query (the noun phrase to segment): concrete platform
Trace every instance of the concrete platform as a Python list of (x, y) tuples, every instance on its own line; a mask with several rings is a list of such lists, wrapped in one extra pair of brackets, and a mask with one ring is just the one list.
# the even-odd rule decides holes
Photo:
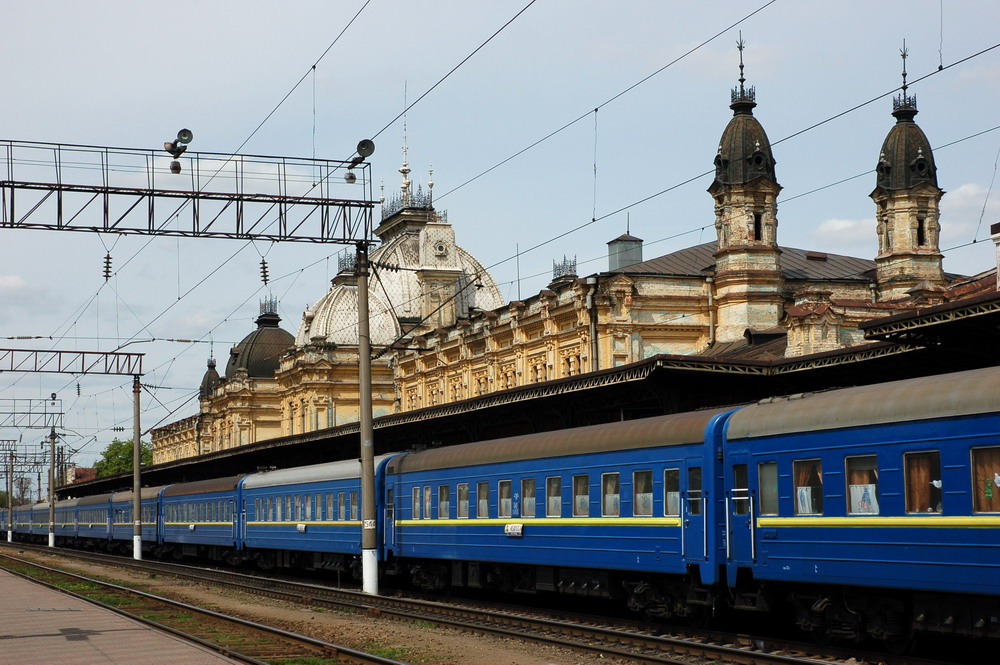
[(23, 579), (0, 569), (0, 665), (43, 665), (55, 663), (62, 665), (217, 665), (237, 662), (218, 654), (81, 600)]

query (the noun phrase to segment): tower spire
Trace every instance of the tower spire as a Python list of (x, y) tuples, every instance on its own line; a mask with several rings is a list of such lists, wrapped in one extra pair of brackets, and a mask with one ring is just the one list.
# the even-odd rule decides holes
[(743, 52), (746, 46), (745, 42), (742, 37), (742, 32), (740, 31), (737, 45), (740, 60), (739, 67), (740, 72), (738, 88), (733, 88), (731, 92), (731, 103), (730, 108), (734, 110), (734, 114), (752, 114), (752, 109), (756, 106), (755, 101), (755, 86), (745, 87)]
[(907, 80), (906, 61), (909, 54), (904, 38), (900, 54), (902, 61), (902, 79), (901, 94), (893, 98), (893, 114), (899, 121), (912, 120), (917, 112), (916, 99), (915, 95), (908, 95), (907, 92), (908, 87)]
[(407, 124), (405, 109), (406, 107), (406, 83), (404, 83), (404, 104), (403, 127), (402, 165), (399, 171), (402, 175), (401, 190), (401, 203), (403, 208), (409, 207), (411, 202), (411, 182), (408, 177), (411, 170), (408, 164)]

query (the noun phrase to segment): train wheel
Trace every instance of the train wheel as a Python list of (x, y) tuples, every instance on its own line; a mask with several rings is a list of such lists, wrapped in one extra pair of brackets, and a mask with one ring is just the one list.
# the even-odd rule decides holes
[(882, 640), (885, 647), (889, 652), (898, 655), (912, 654), (915, 650), (917, 639), (915, 634), (909, 631), (906, 635), (902, 635), (885, 638)]

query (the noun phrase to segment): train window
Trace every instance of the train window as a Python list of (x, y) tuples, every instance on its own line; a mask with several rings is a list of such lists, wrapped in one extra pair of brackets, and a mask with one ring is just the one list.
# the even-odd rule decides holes
[[(346, 520), (346, 508), (345, 495), (343, 492), (339, 492), (337, 496), (338, 514), (338, 520)], [(414, 488), (414, 505), (415, 517), (419, 519), (419, 488)]]
[(395, 509), (394, 496), (394, 490), (390, 488), (387, 489), (386, 506), (386, 521), (391, 524), (394, 520)]
[(312, 520), (312, 497), (307, 494), (304, 498), (305, 520)]
[(664, 470), (664, 516), (679, 516), (680, 512), (680, 470), (676, 468), (669, 468)]
[(477, 484), (477, 518), (489, 518), (489, 483), (484, 481)]
[(350, 492), (350, 514), (352, 520), (357, 520), (359, 516), (358, 514), (360, 505), (358, 500), (358, 496), (357, 492)]
[(849, 457), (845, 459), (847, 476), (848, 502), (848, 514), (879, 514), (878, 489), (878, 475), (877, 458), (874, 454), (865, 456)]
[(432, 490), (431, 486), (424, 486), (423, 491), (424, 502), (423, 511), (424, 519), (432, 519)]
[(441, 519), (446, 519), (450, 518), (450, 487), (447, 485), (442, 485), (438, 487), (438, 517)]
[(1000, 512), (1000, 446), (972, 449), (972, 479), (974, 498), (974, 512)]
[(334, 497), (332, 493), (326, 493), (326, 519), (330, 521), (336, 519), (336, 515), (334, 509), (334, 502), (333, 504)]
[(267, 497), (267, 521), (275, 521), (274, 506), (274, 502), (273, 497)]
[(512, 517), (512, 486), (510, 480), (500, 480), (498, 483), (498, 518), (508, 518)]
[(562, 508), (561, 495), (561, 478), (556, 476), (546, 478), (546, 517), (561, 517)]
[(619, 473), (606, 473), (602, 475), (602, 515), (608, 517), (616, 517), (620, 515), (620, 478)]
[(701, 467), (688, 467), (688, 513), (692, 515), (700, 515), (702, 512), (702, 471)]
[(589, 475), (575, 475), (573, 478), (573, 517), (588, 517), (590, 508), (589, 491)]
[(301, 521), (304, 516), (304, 509), (301, 495), (295, 495), (294, 498), (294, 513), (293, 513), (295, 521)]
[(285, 496), (285, 513), (284, 513), (286, 521), (294, 521), (295, 515), (293, 512), (293, 505), (292, 498), (289, 494), (289, 496)]
[(795, 487), (795, 514), (823, 514), (823, 500), (822, 467), (821, 460), (798, 460), (793, 462), (793, 472)]
[(777, 462), (763, 462), (758, 464), (759, 504), (759, 510), (761, 515), (778, 515), (778, 473)]
[(749, 513), (748, 469), (746, 464), (735, 464), (733, 467), (733, 484), (732, 491), (733, 513), (737, 515), (744, 515)]
[(652, 470), (642, 470), (633, 472), (633, 516), (652, 516), (653, 512)]
[(259, 517), (261, 513), (261, 500), (262, 499), (258, 498), (254, 500), (255, 516)]
[(323, 506), (323, 498), (322, 494), (315, 494), (315, 518), (321, 521), (324, 519)]
[(534, 478), (524, 478), (521, 482), (521, 517), (536, 517), (536, 483)]
[(457, 518), (469, 518), (469, 487), (467, 483), (459, 483), (457, 486)]

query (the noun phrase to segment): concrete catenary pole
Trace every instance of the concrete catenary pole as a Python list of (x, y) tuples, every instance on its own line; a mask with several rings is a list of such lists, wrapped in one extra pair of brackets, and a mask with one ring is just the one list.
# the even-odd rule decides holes
[(14, 506), (13, 489), (14, 485), (13, 481), (14, 467), (14, 454), (13, 450), (9, 454), (9, 462), (7, 478), (7, 506), (8, 510), (7, 515), (7, 542), (13, 542), (13, 514)]
[(362, 580), (364, 593), (378, 595), (377, 525), (372, 410), (372, 390), (368, 290), (368, 277), (369, 271), (367, 242), (357, 244), (357, 259), (356, 263), (359, 343), (359, 405), (361, 480), (362, 554)]
[(133, 418), (133, 543), (133, 559), (142, 560), (142, 530), (141, 507), (141, 485), (140, 470), (141, 466), (140, 417), (140, 396), (141, 388), (139, 376), (135, 375), (133, 383), (133, 395), (134, 399)]
[(48, 495), (48, 547), (55, 547), (55, 473), (56, 433), (53, 426), (50, 431), (49, 440), (50, 445), (49, 454)]

